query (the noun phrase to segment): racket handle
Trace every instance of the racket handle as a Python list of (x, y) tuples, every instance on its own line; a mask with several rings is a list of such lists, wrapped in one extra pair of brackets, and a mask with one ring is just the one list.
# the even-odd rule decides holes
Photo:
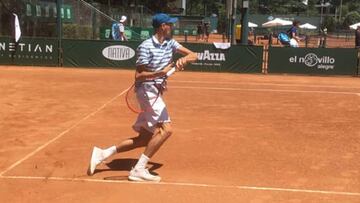
[(175, 67), (174, 67), (170, 69), (166, 74), (167, 78), (168, 77), (175, 73), (176, 69)]

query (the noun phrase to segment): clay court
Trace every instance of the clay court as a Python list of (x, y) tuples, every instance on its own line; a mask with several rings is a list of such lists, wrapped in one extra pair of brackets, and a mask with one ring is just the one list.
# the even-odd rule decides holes
[(129, 70), (39, 67), (19, 67), (1, 66), (0, 71), (0, 202), (360, 202), (360, 81), (358, 77), (324, 77), (310, 76), (184, 72), (174, 74), (169, 81), (169, 90), (165, 96), (174, 127), (174, 133), (151, 161), (151, 171), (163, 177), (161, 183), (135, 183), (127, 181), (127, 176), (143, 149), (118, 154), (97, 169), (95, 175), (90, 177), (86, 174), (92, 146), (105, 147), (118, 143), (124, 139), (135, 135), (131, 128), (136, 116), (127, 107), (124, 101), (125, 90), (131, 85), (134, 72)]

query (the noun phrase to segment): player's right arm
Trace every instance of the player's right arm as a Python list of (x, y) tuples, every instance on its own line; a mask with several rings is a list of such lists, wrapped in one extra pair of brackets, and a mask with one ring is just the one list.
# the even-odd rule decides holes
[(146, 65), (139, 65), (136, 67), (135, 80), (138, 81), (143, 81), (150, 80), (155, 78), (162, 77), (166, 76), (166, 73), (175, 65), (172, 63), (168, 65), (163, 69), (158, 71), (152, 72), (146, 71)]
[(189, 64), (187, 63), (195, 62), (197, 59), (197, 54), (186, 48), (182, 46), (180, 46), (177, 50), (177, 52), (183, 55), (183, 57), (179, 58), (176, 63), (176, 66), (179, 71), (183, 70), (185, 65)]
[(302, 40), (302, 38), (301, 38), (297, 35), (297, 31), (295, 30), (290, 34), (292, 34), (292, 38), (294, 38), (297, 42), (298, 40), (298, 42)]

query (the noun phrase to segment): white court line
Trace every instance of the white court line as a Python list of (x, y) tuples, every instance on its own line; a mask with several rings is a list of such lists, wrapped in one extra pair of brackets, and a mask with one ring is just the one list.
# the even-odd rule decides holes
[(116, 99), (125, 93), (130, 88), (127, 88), (122, 92), (111, 99), (98, 108), (94, 111), (90, 113), (86, 116), (78, 121), (69, 128), (59, 134), (55, 137), (28, 154), (24, 157), (13, 164), (5, 170), (0, 173), (0, 177), (3, 176), (3, 175), (29, 158), (49, 145), (54, 142), (73, 129), (86, 120), (100, 111), (104, 108), (109, 104), (111, 103)]
[(239, 85), (250, 85), (269, 86), (276, 86), (295, 87), (311, 87), (330, 88), (334, 88), (353, 89), (360, 89), (360, 87), (343, 86), (329, 85), (311, 85), (301, 84), (281, 83), (271, 83), (251, 82), (231, 82), (211, 81), (201, 81), (175, 80), (171, 80), (170, 84), (171, 83), (191, 83), (210, 84), (220, 84)]
[(334, 91), (320, 91), (316, 90), (312, 91), (302, 90), (288, 90), (276, 89), (272, 89), (252, 88), (229, 88), (223, 87), (225, 88), (211, 87), (204, 87), (184, 86), (170, 86), (169, 89), (173, 88), (182, 89), (195, 89), (214, 90), (218, 90), (237, 91), (250, 91), (269, 92), (281, 92), (300, 93), (313, 93), (332, 94), (339, 94), (352, 95), (356, 95), (360, 96), (360, 93), (356, 92), (344, 92), (338, 91), (340, 92)]
[(223, 188), (244, 190), (267, 191), (293, 192), (296, 193), (309, 193), (329, 195), (353, 196), (359, 196), (360, 198), (360, 193), (354, 192), (343, 192), (335, 191), (321, 190), (299, 189), (289, 188), (267, 187), (250, 186), (230, 185), (225, 185), (205, 184), (197, 183), (175, 182), (161, 182), (157, 183), (151, 182), (133, 182), (125, 180), (105, 180), (101, 179), (79, 178), (53, 177), (45, 177), (23, 176), (1, 176), (0, 179), (18, 179), (31, 180), (58, 181), (81, 182), (88, 182), (103, 183), (126, 184), (137, 184), (160, 185), (179, 186), (194, 187), (217, 188)]

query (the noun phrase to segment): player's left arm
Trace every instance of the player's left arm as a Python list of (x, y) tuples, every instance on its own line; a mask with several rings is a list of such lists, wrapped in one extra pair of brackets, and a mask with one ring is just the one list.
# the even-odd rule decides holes
[(124, 41), (128, 41), (128, 40), (125, 34), (125, 26), (122, 24), (121, 23), (119, 27), (120, 39), (124, 39)]
[(292, 35), (294, 39), (298, 42), (300, 42), (302, 39), (298, 34), (297, 30), (293, 32)]
[(120, 32), (120, 39), (124, 39), (124, 41), (128, 41), (128, 40), (124, 32)]
[(121, 37), (125, 40), (123, 41), (128, 41), (128, 40), (125, 34), (125, 31), (119, 33), (121, 33)]
[(181, 46), (177, 49), (177, 53), (179, 53), (184, 56), (180, 58), (176, 61), (176, 66), (177, 70), (183, 70), (185, 65), (189, 64), (187, 63), (195, 62), (197, 59), (197, 54), (186, 48), (182, 46)]

